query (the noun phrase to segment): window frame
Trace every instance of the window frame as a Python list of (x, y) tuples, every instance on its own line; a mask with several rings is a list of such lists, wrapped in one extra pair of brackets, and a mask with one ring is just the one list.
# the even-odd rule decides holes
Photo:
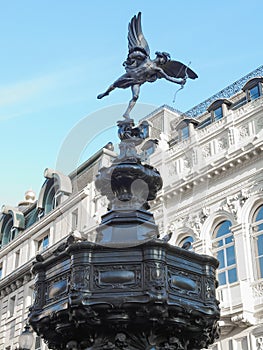
[[(47, 231), (44, 233), (35, 240), (36, 244), (36, 252), (38, 253), (42, 253), (46, 251), (50, 246), (50, 233), (51, 232)], [(44, 245), (45, 239), (47, 239), (47, 244)]]
[[(221, 106), (219, 106), (210, 112), (212, 112), (212, 121), (215, 122), (219, 121), (220, 120), (224, 117), (223, 108), (222, 104)], [(219, 111), (220, 109), (220, 114), (217, 115), (217, 111)]]
[(17, 295), (15, 294), (11, 295), (10, 294), (8, 301), (8, 318), (11, 318), (17, 316), (15, 315), (16, 313), (17, 299)]
[[(219, 266), (217, 270), (217, 278), (219, 282), (219, 286), (231, 285), (234, 283), (238, 282), (238, 275), (236, 255), (235, 242), (233, 233), (231, 231), (232, 222), (228, 219), (224, 218), (216, 225), (213, 230), (212, 240), (213, 252), (216, 257), (219, 261)], [(229, 224), (229, 228), (228, 226), (229, 231), (224, 234), (218, 235), (220, 229), (225, 223)], [(234, 280), (231, 281), (231, 277), (230, 272), (235, 271), (233, 276)], [(231, 256), (232, 246), (233, 248), (233, 252), (234, 256)], [(225, 263), (221, 268), (220, 266), (221, 262)], [(220, 275), (224, 276), (220, 282)], [(231, 263), (231, 259), (233, 259), (235, 263)]]
[[(252, 101), (258, 99), (261, 95), (260, 87), (259, 83), (258, 83), (247, 90), (247, 99), (248, 101)], [(254, 98), (255, 94), (251, 94), (251, 91), (256, 88), (257, 88), (258, 94)]]
[(72, 231), (77, 230), (79, 226), (79, 211), (77, 207), (76, 209), (72, 211), (71, 216), (71, 227)]
[[(254, 212), (252, 219), (252, 232), (253, 245), (252, 243), (253, 248), (254, 264), (253, 264), (255, 267), (254, 276), (256, 280), (260, 280), (263, 279), (263, 252), (259, 256), (259, 250), (258, 237), (261, 237), (263, 241), (263, 239), (263, 216), (262, 219), (257, 220), (257, 217), (262, 209), (262, 215), (263, 213), (263, 204), (260, 204)], [(258, 230), (257, 226), (262, 226), (262, 229)], [(259, 259), (262, 261), (262, 265), (260, 264)]]
[(190, 243), (189, 248), (184, 248), (185, 249), (192, 251), (193, 251), (193, 244), (195, 240), (193, 236), (189, 234), (182, 236), (181, 237), (177, 245), (181, 248), (183, 248), (183, 247), (183, 245), (189, 242)]

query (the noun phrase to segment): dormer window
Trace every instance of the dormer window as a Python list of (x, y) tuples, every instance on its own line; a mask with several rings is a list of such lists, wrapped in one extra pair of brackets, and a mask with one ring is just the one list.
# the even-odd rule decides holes
[(175, 143), (186, 140), (194, 134), (194, 129), (199, 125), (199, 121), (193, 118), (188, 117), (184, 117), (183, 119), (178, 122), (174, 129), (177, 131), (177, 137), (174, 139)]
[(2, 214), (0, 220), (0, 239), (1, 245), (2, 247), (6, 245), (14, 239), (15, 239), (19, 232), (25, 228), (25, 221), (24, 214), (21, 212), (16, 208), (8, 206), (3, 206), (2, 209)]
[(37, 205), (38, 211), (38, 215), (39, 219), (50, 212), (63, 202), (63, 199), (67, 198), (72, 192), (72, 186), (70, 178), (57, 171), (47, 168), (44, 173), (46, 179), (41, 189), (38, 200)]
[(242, 89), (246, 94), (246, 96), (247, 102), (254, 100), (258, 98), (262, 95), (262, 87), (263, 77), (257, 77), (251, 79), (244, 85)]
[(215, 121), (217, 121), (221, 119), (226, 115), (227, 115), (228, 109), (231, 104), (231, 103), (229, 100), (225, 99), (219, 99), (215, 101), (208, 107), (207, 111), (211, 113), (210, 120), (211, 123)]

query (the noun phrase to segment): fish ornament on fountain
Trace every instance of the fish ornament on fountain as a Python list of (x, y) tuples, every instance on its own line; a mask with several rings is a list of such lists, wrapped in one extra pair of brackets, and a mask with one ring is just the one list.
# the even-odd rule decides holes
[(151, 62), (149, 55), (149, 48), (141, 30), (141, 13), (133, 17), (129, 25), (129, 54), (125, 63), (126, 73), (120, 78), (103, 94), (98, 96), (101, 98), (117, 87), (123, 88), (131, 87), (133, 96), (124, 115), (124, 119), (118, 121), (119, 146), (120, 152), (110, 166), (100, 168), (94, 184), (102, 195), (107, 197), (109, 204), (108, 210), (97, 227), (96, 241), (91, 242), (84, 239), (80, 233), (74, 232), (52, 252), (45, 256), (38, 256), (31, 271), (35, 274), (34, 302), (30, 310), (29, 323), (33, 329), (47, 344), (49, 349), (60, 350), (197, 350), (207, 347), (214, 342), (218, 335), (218, 322), (220, 315), (216, 293), (216, 269), (219, 263), (215, 258), (171, 245), (168, 241), (173, 233), (169, 232), (164, 239), (159, 239), (158, 227), (149, 208), (149, 202), (157, 197), (157, 193), (162, 187), (162, 179), (159, 171), (144, 161), (146, 157), (139, 152), (146, 149), (148, 144), (156, 145), (156, 141), (149, 138), (151, 134), (149, 122), (145, 121), (136, 126), (129, 114), (138, 97), (140, 85), (147, 81), (152, 82), (161, 77), (180, 84), (185, 84), (185, 71), (191, 79), (197, 78), (196, 74), (179, 62), (171, 61), (167, 53), (157, 53), (157, 58)]

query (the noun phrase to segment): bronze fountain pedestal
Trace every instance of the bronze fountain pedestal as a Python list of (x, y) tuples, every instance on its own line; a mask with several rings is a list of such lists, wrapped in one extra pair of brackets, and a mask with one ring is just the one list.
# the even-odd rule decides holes
[(148, 125), (144, 123), (135, 128), (132, 119), (119, 122), (120, 154), (110, 167), (100, 169), (96, 182), (97, 188), (109, 199), (109, 208), (97, 230), (97, 242), (85, 241), (77, 242), (70, 237), (53, 256), (34, 264), (33, 271), (36, 276), (34, 303), (30, 311), (29, 322), (34, 331), (43, 338), (51, 349), (92, 350), (99, 349), (160, 350), (164, 349), (193, 350), (205, 348), (212, 343), (218, 334), (219, 309), (215, 294), (217, 284), (215, 274), (218, 264), (217, 260), (210, 256), (202, 255), (174, 246), (158, 238), (158, 228), (149, 209), (148, 201), (154, 199), (162, 186), (162, 180), (159, 172), (148, 164), (143, 163), (135, 148), (148, 137)]

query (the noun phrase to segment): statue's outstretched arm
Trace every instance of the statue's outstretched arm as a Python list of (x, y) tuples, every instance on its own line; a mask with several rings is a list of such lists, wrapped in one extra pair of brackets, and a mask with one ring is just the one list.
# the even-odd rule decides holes
[(164, 72), (162, 68), (158, 67), (158, 72), (159, 76), (160, 76), (166, 79), (167, 80), (172, 82), (175, 83), (182, 85), (184, 85), (186, 82), (186, 77), (184, 78), (175, 78), (171, 76), (170, 76)]

